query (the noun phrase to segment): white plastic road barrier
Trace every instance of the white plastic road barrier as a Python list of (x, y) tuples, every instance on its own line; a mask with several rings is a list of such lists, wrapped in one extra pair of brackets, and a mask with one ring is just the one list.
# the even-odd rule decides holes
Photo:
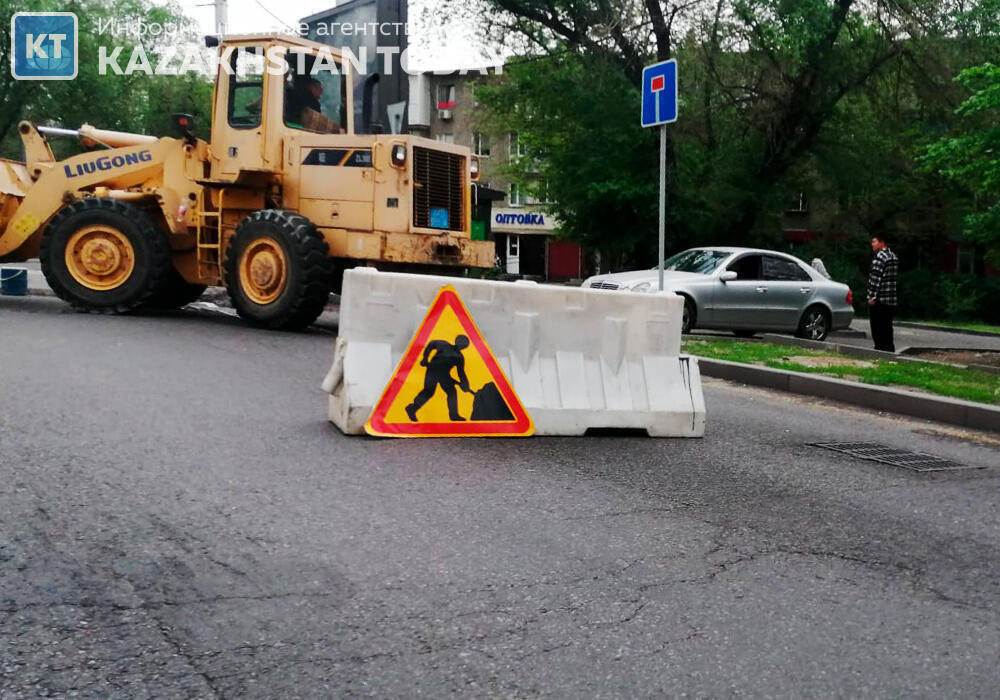
[(454, 286), (534, 422), (536, 435), (583, 435), (588, 428), (644, 429), (655, 437), (702, 437), (705, 429), (705, 408), (697, 359), (680, 354), (683, 299), (669, 292), (645, 294), (518, 282), (513, 283), (385, 272), (357, 267), (344, 273), (339, 326), (334, 362), (321, 387), (330, 394), (329, 419), (347, 434), (363, 434), (365, 423), (439, 289), (446, 284)]

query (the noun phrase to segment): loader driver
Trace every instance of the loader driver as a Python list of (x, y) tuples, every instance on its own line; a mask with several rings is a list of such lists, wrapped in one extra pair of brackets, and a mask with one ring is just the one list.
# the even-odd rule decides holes
[(322, 82), (314, 77), (305, 77), (293, 83), (286, 93), (285, 121), (290, 125), (325, 133), (337, 133), (342, 131), (339, 123), (323, 114), (320, 100), (324, 91)]
[(323, 93), (323, 87), (319, 80), (313, 77), (307, 77), (296, 81), (286, 89), (286, 104), (285, 111), (287, 122), (303, 123), (303, 112), (306, 108), (322, 113), (320, 98)]
[(322, 113), (320, 98), (323, 93), (323, 87), (321, 82), (315, 78), (309, 78), (305, 83), (305, 93), (302, 97), (302, 106), (312, 109), (318, 112)]

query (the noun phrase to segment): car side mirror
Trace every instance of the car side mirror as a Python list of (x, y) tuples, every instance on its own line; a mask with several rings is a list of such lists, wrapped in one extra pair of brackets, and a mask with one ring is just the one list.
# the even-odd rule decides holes
[(737, 272), (731, 270), (727, 270), (720, 274), (719, 278), (722, 282), (726, 282), (734, 280), (738, 278)]

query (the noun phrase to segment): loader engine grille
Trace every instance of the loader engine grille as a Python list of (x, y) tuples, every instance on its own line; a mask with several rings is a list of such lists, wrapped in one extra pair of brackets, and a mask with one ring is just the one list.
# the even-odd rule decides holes
[(465, 174), (466, 168), (465, 158), (459, 155), (414, 146), (413, 222), (415, 227), (436, 228), (446, 230), (463, 231), (464, 213)]

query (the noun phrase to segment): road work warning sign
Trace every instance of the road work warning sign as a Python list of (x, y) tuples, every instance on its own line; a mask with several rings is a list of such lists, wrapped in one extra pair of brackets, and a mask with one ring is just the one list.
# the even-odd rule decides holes
[(455, 289), (445, 285), (438, 292), (365, 426), (367, 434), (388, 437), (446, 437), (531, 436), (534, 430), (533, 423)]

